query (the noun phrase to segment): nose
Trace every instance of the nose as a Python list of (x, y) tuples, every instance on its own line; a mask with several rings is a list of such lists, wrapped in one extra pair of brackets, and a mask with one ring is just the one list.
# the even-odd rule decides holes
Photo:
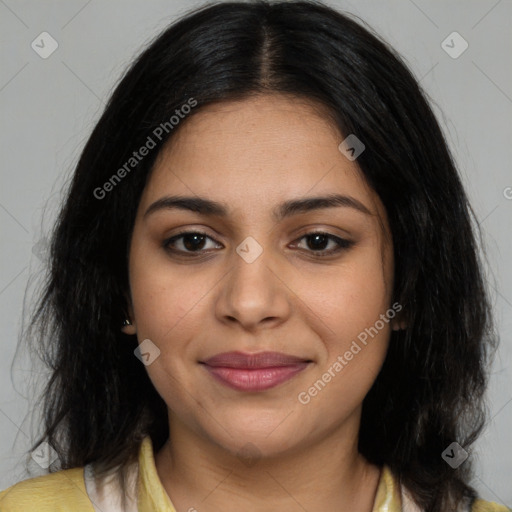
[(263, 251), (255, 260), (245, 259), (237, 253), (233, 253), (233, 264), (229, 272), (222, 281), (222, 289), (217, 299), (216, 308), (217, 319), (225, 323), (237, 323), (246, 330), (253, 331), (263, 327), (273, 327), (286, 321), (291, 312), (290, 289), (287, 287), (283, 273), (271, 262), (272, 258), (268, 251)]

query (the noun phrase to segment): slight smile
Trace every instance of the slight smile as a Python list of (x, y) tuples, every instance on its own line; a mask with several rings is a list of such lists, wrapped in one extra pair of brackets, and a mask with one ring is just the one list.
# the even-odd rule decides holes
[(306, 368), (313, 361), (277, 352), (264, 352), (253, 354), (238, 352), (225, 352), (200, 362), (213, 377), (226, 386), (239, 391), (255, 392), (267, 390), (287, 381)]

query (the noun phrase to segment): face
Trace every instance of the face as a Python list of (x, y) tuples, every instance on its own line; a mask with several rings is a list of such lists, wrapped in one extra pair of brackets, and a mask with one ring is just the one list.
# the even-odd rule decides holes
[[(391, 240), (385, 210), (377, 195), (366, 185), (356, 161), (350, 161), (337, 148), (344, 138), (318, 109), (302, 100), (275, 95), (209, 106), (189, 117), (160, 154), (140, 201), (130, 248), (129, 269), (133, 329), (149, 354), (146, 368), (155, 387), (168, 406), (171, 431), (177, 424), (234, 454), (250, 441), (264, 455), (274, 455), (310, 445), (328, 435), (358, 424), (361, 405), (384, 360), (393, 323), (390, 319), (393, 259)], [(303, 200), (335, 195), (342, 196), (336, 204)], [(197, 202), (171, 203), (171, 196), (189, 197)], [(214, 207), (197, 199), (215, 202)]]

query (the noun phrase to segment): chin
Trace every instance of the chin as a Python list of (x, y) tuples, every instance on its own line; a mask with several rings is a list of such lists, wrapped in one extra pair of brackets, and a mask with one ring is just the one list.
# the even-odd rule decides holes
[(300, 445), (304, 440), (297, 429), (297, 425), (291, 423), (285, 426), (280, 417), (279, 421), (272, 422), (270, 426), (268, 422), (262, 422), (258, 423), (253, 421), (250, 425), (244, 424), (230, 423), (226, 430), (219, 426), (216, 432), (211, 432), (211, 423), (208, 424), (208, 431), (205, 431), (206, 436), (215, 444), (221, 447), (231, 454), (241, 458), (247, 457), (250, 458), (273, 457), (282, 455), (292, 447)]

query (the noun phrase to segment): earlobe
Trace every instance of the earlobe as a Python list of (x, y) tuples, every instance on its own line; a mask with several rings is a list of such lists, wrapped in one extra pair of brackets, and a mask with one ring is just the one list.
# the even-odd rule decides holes
[(131, 297), (127, 294), (125, 297), (127, 305), (127, 309), (125, 311), (126, 316), (122, 324), (121, 330), (124, 334), (131, 335), (135, 335), (137, 331), (136, 330), (135, 321), (132, 320), (134, 316), (132, 303), (131, 301)]
[(407, 328), (407, 324), (405, 320), (406, 319), (404, 319), (397, 318), (392, 320), (391, 325), (392, 330), (397, 331), (402, 330), (406, 330)]
[(122, 332), (128, 335), (132, 335), (136, 334), (136, 326), (129, 319), (125, 319), (123, 323), (123, 325), (121, 329)]

